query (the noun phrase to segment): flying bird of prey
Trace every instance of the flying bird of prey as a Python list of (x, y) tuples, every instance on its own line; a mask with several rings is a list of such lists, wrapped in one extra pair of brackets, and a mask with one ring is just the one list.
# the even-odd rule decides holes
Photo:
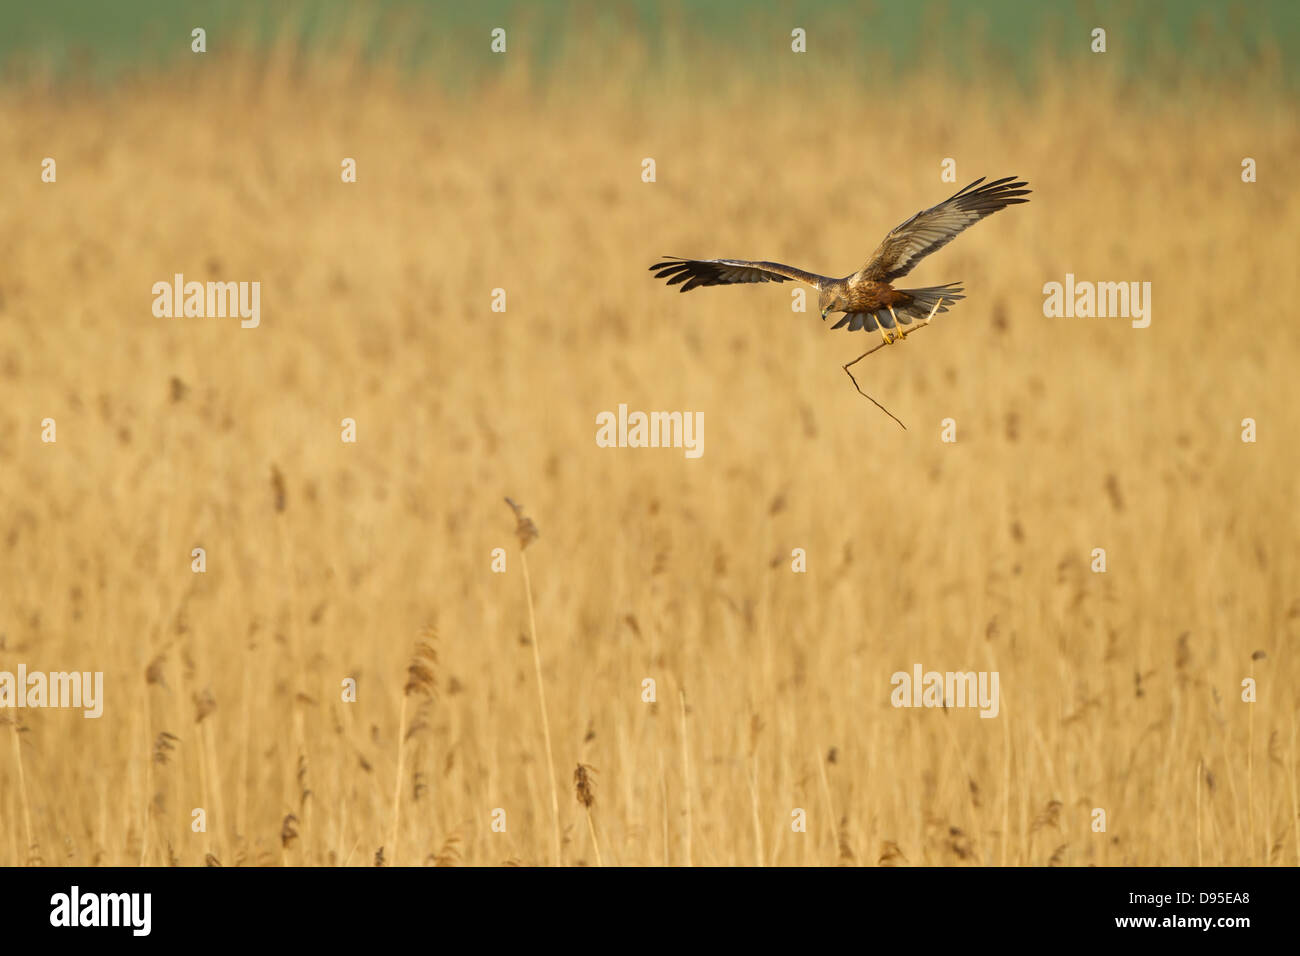
[(879, 331), (885, 344), (902, 340), (912, 331), (900, 328), (918, 321), (918, 328), (965, 296), (960, 282), (914, 289), (895, 289), (892, 282), (908, 274), (921, 259), (951, 242), (963, 229), (1009, 205), (1027, 202), (1027, 183), (1010, 176), (984, 185), (982, 177), (944, 201), (913, 216), (890, 231), (863, 267), (845, 278), (823, 276), (776, 262), (723, 259), (700, 260), (669, 257), (649, 267), (657, 278), (665, 278), (669, 285), (681, 284), (681, 293), (701, 286), (797, 280), (819, 289), (819, 304), (823, 320), (832, 312), (844, 313), (833, 329)]

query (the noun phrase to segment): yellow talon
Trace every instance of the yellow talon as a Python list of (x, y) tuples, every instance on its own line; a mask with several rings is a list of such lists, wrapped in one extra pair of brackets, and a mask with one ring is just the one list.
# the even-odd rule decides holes
[(899, 320), (897, 315), (891, 306), (888, 307), (891, 315), (896, 323), (897, 341), (904, 342), (907, 334), (903, 327), (903, 323)]

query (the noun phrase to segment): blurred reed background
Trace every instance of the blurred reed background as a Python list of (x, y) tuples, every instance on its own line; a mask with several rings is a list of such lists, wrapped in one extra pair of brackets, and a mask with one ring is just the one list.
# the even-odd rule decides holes
[[(0, 669), (104, 671), (104, 717), (63, 710), (0, 710), (0, 864), (146, 864), (1279, 864), (1297, 864), (1298, 411), (1296, 10), (1293, 4), (935, 4), (282, 4), (62, 3), (0, 13)], [(859, 363), (859, 382), (910, 426), (905, 432), (856, 394), (839, 367), (875, 342), (791, 311), (789, 285), (671, 292), (645, 271), (661, 254), (769, 258), (840, 276), (857, 269), (890, 227), (980, 175), (1027, 177), (1033, 200), (980, 224), (907, 277), (913, 286), (963, 280), (969, 297), (925, 332)], [(596, 447), (596, 414), (618, 407), (704, 412), (705, 454)], [(924, 668), (1000, 672), (1001, 713), (892, 708), (891, 674)], [(153, 317), (153, 282), (186, 279), (262, 282), (262, 322)], [(1078, 279), (1152, 282), (1152, 320), (1043, 317), (1043, 284)], [(525, 584), (509, 494), (537, 525)], [(1092, 27), (1106, 28), (1108, 53), (1088, 52)], [(191, 28), (207, 29), (207, 54), (190, 53)], [(340, 183), (342, 158), (357, 159), (358, 183)], [(58, 183), (40, 182), (42, 158), (57, 159)], [(492, 28), (507, 29), (507, 53), (490, 52)], [(1243, 157), (1258, 161), (1258, 183), (1241, 182)], [(340, 442), (342, 419), (357, 420), (357, 444)], [(793, 28), (807, 29), (807, 54), (791, 53)]]

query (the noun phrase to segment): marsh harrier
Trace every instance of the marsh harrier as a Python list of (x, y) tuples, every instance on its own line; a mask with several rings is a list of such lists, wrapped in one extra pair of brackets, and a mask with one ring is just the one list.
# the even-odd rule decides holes
[(845, 314), (833, 327), (880, 332), (885, 344), (902, 340), (915, 329), (903, 330), (900, 326), (918, 322), (918, 328), (965, 296), (960, 282), (914, 289), (895, 289), (892, 282), (910, 272), (921, 259), (948, 244), (965, 228), (1009, 205), (1027, 202), (1027, 183), (1010, 176), (984, 185), (982, 177), (944, 201), (913, 216), (890, 231), (863, 267), (857, 272), (841, 279), (815, 274), (776, 262), (723, 259), (702, 260), (667, 257), (649, 268), (659, 278), (666, 278), (669, 285), (680, 284), (682, 293), (700, 286), (797, 280), (819, 289), (819, 304), (823, 320), (833, 311)]

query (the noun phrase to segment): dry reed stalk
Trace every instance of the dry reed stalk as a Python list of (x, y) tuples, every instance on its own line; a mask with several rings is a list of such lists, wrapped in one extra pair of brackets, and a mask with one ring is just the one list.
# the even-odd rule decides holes
[[(1231, 794), (1234, 817), (1231, 824), (1233, 832), (1228, 839), (1235, 837), (1235, 841), (1232, 845), (1239, 844), (1241, 838), (1240, 813), (1240, 796), (1238, 790), (1236, 777), (1239, 775), (1230, 772), (1230, 768), (1234, 767), (1233, 753), (1228, 750), (1229, 737), (1225, 734), (1220, 739), (1220, 746), (1228, 787)], [(1228, 865), (1224, 855), (1229, 845), (1219, 833), (1214, 813), (1210, 821), (1215, 824), (1215, 836), (1220, 848), (1220, 865)]]
[(692, 849), (692, 807), (686, 712), (684, 692), (679, 690), (683, 770), (685, 798), (686, 832), (686, 866), (693, 866)]
[[(270, 523), (273, 530), (274, 548), (279, 560), (287, 610), (284, 619), (284, 628), (289, 653), (287, 660), (292, 666), (302, 669), (309, 657), (304, 644), (305, 627), (301, 610), (303, 604), (296, 569), (296, 550), (285, 514), (287, 510), (287, 482), (278, 465), (272, 462), (270, 477), (271, 504), (273, 513)], [(300, 719), (295, 721), (293, 725), (292, 751), (301, 754), (307, 752)]]
[(151, 707), (149, 699), (150, 695), (147, 685), (150, 682), (147, 675), (144, 696), (144, 732), (148, 745), (145, 758), (146, 763), (142, 834), (139, 866), (145, 866), (148, 856), (153, 820), (152, 808), (154, 781), (153, 743), (151, 733)]
[[(312, 791), (307, 785), (307, 763), (305, 754), (299, 754), (296, 782), (297, 784), (299, 813), (301, 814), (302, 830), (308, 834), (303, 843), (304, 847), (315, 847), (315, 842), (311, 834), (313, 812), (315, 800), (308, 800), (314, 795)], [(302, 713), (300, 707), (296, 712), (296, 718), (302, 722)], [(309, 859), (308, 863), (314, 862)]]
[(658, 763), (661, 804), (663, 814), (662, 818), (663, 824), (662, 828), (663, 846), (663, 866), (670, 866), (668, 806), (667, 789), (663, 753), (661, 749), (657, 755)]
[(253, 668), (251, 643), (246, 641), (244, 645), (243, 654), (244, 659), (242, 681), (241, 702), (240, 751), (238, 775), (236, 780), (237, 794), (235, 828), (236, 836), (242, 839), (247, 832), (247, 813), (249, 788), (247, 783), (251, 742), (250, 738), (251, 728), (250, 708), (251, 704), (251, 675)]
[[(334, 848), (331, 853), (332, 860), (336, 862), (342, 859), (342, 851), (345, 845), (345, 837), (348, 820), (349, 801), (341, 799), (338, 803), (340, 808), (338, 818), (335, 825), (335, 831), (332, 843)], [(342, 789), (336, 782), (335, 794), (340, 793)], [(337, 775), (341, 778), (341, 772)]]
[(345, 867), (349, 865), (350, 861), (355, 855), (361, 841), (362, 837), (358, 836), (341, 865)]
[[(155, 656), (146, 669), (146, 719), (145, 732), (150, 743), (148, 781), (145, 810), (146, 827), (141, 849), (141, 865), (146, 865), (154, 823), (154, 805), (155, 795), (152, 784), (154, 757), (154, 744), (152, 734), (152, 718), (148, 709), (151, 705), (148, 685), (156, 684), (168, 690), (164, 677), (166, 646)], [(158, 523), (157, 547), (159, 555), (167, 553), (167, 544), (171, 539), (171, 526), (172, 508), (162, 508)], [(154, 621), (161, 623), (164, 619), (170, 591), (165, 582), (171, 580), (170, 576), (159, 575), (161, 585), (156, 592)], [(165, 488), (172, 485), (174, 471), (172, 457), (163, 455), (161, 480), (166, 482)], [(172, 425), (170, 418), (164, 421), (164, 440), (170, 440)], [(157, 647), (161, 636), (159, 623), (155, 628), (151, 646)], [(176, 711), (173, 726), (183, 726)]]
[(535, 524), (524, 515), (522, 508), (507, 497), (506, 501), (516, 516), (516, 535), (519, 543), (521, 565), (523, 573), (529, 618), (530, 640), (537, 683), (551, 794), (555, 864), (560, 865), (562, 857), (559, 816), (558, 789), (542, 674), (542, 670), (529, 571), (526, 558), (526, 547), (540, 535)]
[(406, 748), (408, 736), (407, 717), (407, 702), (410, 696), (417, 694), (431, 699), (436, 691), (437, 669), (437, 652), (432, 643), (435, 633), (426, 628), (425, 635), (427, 639), (418, 641), (408, 669), (408, 679), (403, 689), (400, 707), (398, 749), (394, 788), (392, 819), (389, 842), (390, 852), (388, 865), (396, 865), (398, 857), (398, 839)]
[(1196, 841), (1197, 867), (1203, 866), (1202, 844), (1201, 821), (1201, 790), (1204, 773), (1204, 765), (1203, 760), (1198, 760), (1196, 772), (1195, 789), (1196, 817)]
[(593, 821), (593, 810), (595, 801), (594, 790), (594, 776), (596, 771), (588, 765), (579, 763), (574, 774), (575, 795), (578, 803), (584, 807), (590, 836), (598, 867), (603, 866)]
[(1291, 760), (1291, 770), (1289, 778), (1292, 807), (1292, 819), (1295, 836), (1296, 865), (1300, 868), (1300, 801), (1297, 794), (1296, 728), (1295, 713), (1293, 709), (1291, 716), (1291, 744), (1290, 748)]
[(530, 577), (525, 555), (522, 550), (520, 554), (528, 606), (531, 644), (535, 675), (537, 683), (547, 761), (548, 777), (550, 782), (553, 823), (553, 838), (556, 866), (561, 864), (561, 848), (558, 801), (558, 787), (556, 778), (548, 715), (543, 684), (541, 659), (535, 622), (535, 614), (532, 600)]
[[(309, 828), (308, 807), (301, 797), (302, 789), (301, 785), (307, 744), (302, 702), (300, 696), (291, 702), (292, 712), (291, 721), (292, 725), (291, 748), (297, 755), (297, 775), (295, 779), (299, 785), (296, 789), (299, 796), (298, 803), (299, 813), (293, 815), (302, 832), (307, 832)], [(295, 842), (304, 849), (311, 844), (310, 836)], [(282, 852), (288, 849), (282, 846)], [(299, 863), (307, 862), (300, 859)]]
[(401, 698), (398, 727), (398, 750), (394, 784), (392, 820), (388, 845), (393, 848), (393, 858), (396, 863), (396, 842), (400, 821), (402, 781), (404, 771), (406, 715), (407, 711), (407, 695), (403, 694)]
[[(1248, 824), (1250, 855), (1247, 861), (1252, 863), (1256, 849), (1253, 775), (1254, 733), (1254, 720), (1256, 704), (1253, 700), (1248, 709), (1247, 791)], [(1262, 659), (1266, 656), (1264, 651), (1258, 650), (1251, 655), (1250, 674), (1252, 686), (1258, 689), (1255, 677), (1255, 662)], [(1263, 862), (1268, 860), (1267, 842)]]
[[(337, 828), (337, 845), (336, 853), (340, 854), (347, 846), (346, 841), (348, 833), (349, 815), (355, 809), (350, 800), (341, 800), (342, 810)], [(341, 710), (340, 724), (343, 729), (343, 735), (346, 740), (354, 740), (357, 734), (355, 717), (353, 708), (344, 705)], [(342, 761), (335, 760), (334, 765), (334, 794), (341, 795), (347, 791)], [(355, 854), (361, 838), (360, 833), (345, 856), (341, 857), (343, 861), (340, 865), (346, 866)]]
[(1004, 759), (1004, 776), (1002, 825), (1000, 866), (1007, 867), (1007, 850), (1010, 837), (1009, 827), (1011, 791), (1011, 748), (1009, 722), (1004, 720), (1003, 725)]
[(20, 729), (17, 718), (10, 718), (14, 757), (16, 762), (19, 785), (19, 791), (28, 855), (32, 854), (35, 845), (30, 812), (30, 808), (21, 751)]
[[(210, 690), (206, 689), (202, 693), (193, 690), (191, 697), (195, 710), (194, 722), (196, 727), (197, 747), (195, 756), (198, 763), (200, 794), (205, 813), (215, 824), (221, 824), (225, 819), (219, 781), (211, 721), (206, 720), (218, 706)], [(204, 854), (221, 855), (224, 851), (213, 830), (204, 825)]]
[(814, 758), (818, 767), (820, 784), (824, 803), (825, 817), (828, 822), (826, 828), (829, 834), (832, 850), (837, 850), (837, 836), (833, 822), (837, 819), (834, 809), (834, 804), (825, 767), (828, 757), (829, 751), (819, 751), (814, 754)]
[(217, 825), (218, 829), (208, 828), (206, 832), (208, 847), (206, 853), (211, 855), (226, 856), (229, 850), (222, 839), (222, 835), (225, 830), (227, 818), (224, 809), (223, 790), (220, 773), (220, 765), (217, 758), (214, 727), (212, 721), (205, 721), (199, 726), (200, 749), (200, 759), (207, 762), (205, 774), (209, 787), (209, 795), (212, 819)]

